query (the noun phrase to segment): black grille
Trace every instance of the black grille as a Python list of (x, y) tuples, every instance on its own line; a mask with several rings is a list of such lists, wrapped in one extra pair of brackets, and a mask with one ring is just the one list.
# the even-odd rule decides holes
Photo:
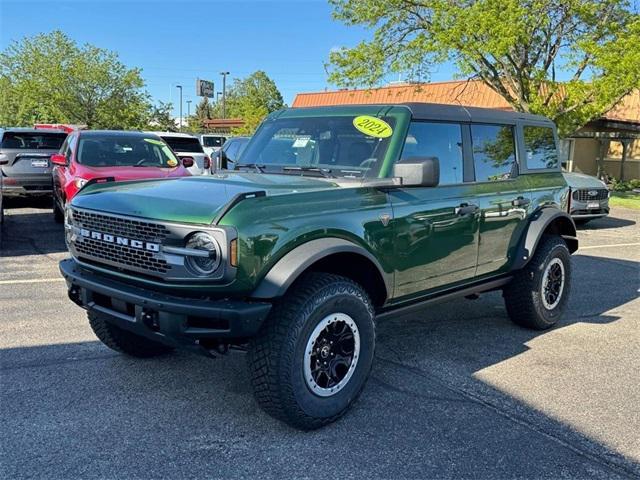
[[(577, 201), (588, 202), (588, 201), (603, 200), (608, 198), (608, 190), (604, 188), (595, 188), (593, 189), (578, 189), (573, 192), (573, 199)], [(594, 193), (595, 191), (595, 195), (590, 195), (589, 192)]]
[[(86, 257), (100, 263), (114, 264), (118, 267), (127, 270), (132, 268), (158, 275), (166, 273), (171, 267), (164, 259), (158, 258), (155, 252), (120, 244), (107, 242), (80, 235), (73, 245), (79, 257)], [(131, 219), (111, 216), (76, 210), (72, 210), (73, 223), (76, 227), (94, 232), (98, 232), (128, 239), (161, 244), (164, 239), (169, 235), (169, 231), (163, 225)]]
[(114, 217), (100, 214), (73, 210), (73, 220), (75, 225), (88, 230), (111, 234), (128, 238), (156, 243), (160, 243), (166, 238), (169, 233), (167, 229), (163, 225), (126, 218)]

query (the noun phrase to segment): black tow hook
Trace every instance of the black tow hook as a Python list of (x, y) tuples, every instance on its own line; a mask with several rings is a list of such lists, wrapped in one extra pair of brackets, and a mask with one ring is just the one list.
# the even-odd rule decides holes
[(143, 309), (141, 315), (141, 319), (144, 324), (149, 328), (154, 331), (159, 331), (160, 329), (158, 312), (151, 310), (147, 309)]
[(83, 307), (81, 291), (80, 287), (76, 286), (77, 285), (73, 285), (69, 288), (68, 292), (68, 296), (70, 300), (79, 306)]

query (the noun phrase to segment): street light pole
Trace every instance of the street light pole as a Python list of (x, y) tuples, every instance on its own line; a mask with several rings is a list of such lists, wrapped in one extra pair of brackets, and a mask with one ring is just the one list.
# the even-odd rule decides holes
[(226, 76), (230, 74), (231, 73), (227, 71), (225, 72), (220, 72), (221, 76), (222, 74), (223, 80), (222, 101), (222, 119), (226, 119)]
[(182, 89), (183, 89), (182, 85), (176, 85), (176, 88), (178, 88), (180, 92), (179, 99), (179, 131), (182, 131)]
[(190, 115), (190, 105), (192, 102), (192, 100), (186, 100), (187, 106), (187, 122), (189, 121)]

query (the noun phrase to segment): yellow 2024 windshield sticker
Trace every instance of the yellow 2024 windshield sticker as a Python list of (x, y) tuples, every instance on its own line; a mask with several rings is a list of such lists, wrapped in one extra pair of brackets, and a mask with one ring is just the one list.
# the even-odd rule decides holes
[(365, 115), (354, 118), (353, 123), (354, 127), (366, 135), (378, 138), (386, 138), (392, 135), (393, 131), (392, 127), (384, 121), (376, 117)]
[(167, 165), (170, 167), (176, 167), (178, 165), (178, 161), (174, 159), (168, 159), (167, 161)]

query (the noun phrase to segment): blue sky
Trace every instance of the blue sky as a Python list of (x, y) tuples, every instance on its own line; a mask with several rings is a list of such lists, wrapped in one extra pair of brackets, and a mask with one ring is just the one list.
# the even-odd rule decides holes
[[(58, 1), (0, 0), (0, 48), (5, 48), (10, 41), (59, 28), (79, 43), (88, 43), (117, 52), (124, 63), (131, 67), (140, 67), (149, 92), (155, 100), (171, 101), (177, 106), (177, 83), (184, 85), (184, 100), (193, 100), (192, 109), (200, 98), (195, 96), (195, 78), (213, 79), (217, 90), (221, 90), (220, 71), (231, 71), (231, 79), (246, 76), (256, 70), (264, 70), (275, 81), (289, 105), (297, 92), (318, 91), (334, 87), (328, 83), (323, 64), (327, 59), (331, 48), (354, 45), (359, 41), (370, 36), (370, 32), (360, 28), (347, 27), (331, 18), (331, 8), (326, 1), (218, 1), (198, 2), (174, 0), (170, 2), (113, 0), (109, 1), (85, 0)], [(446, 67), (432, 74), (432, 81), (452, 79), (453, 73)]]

